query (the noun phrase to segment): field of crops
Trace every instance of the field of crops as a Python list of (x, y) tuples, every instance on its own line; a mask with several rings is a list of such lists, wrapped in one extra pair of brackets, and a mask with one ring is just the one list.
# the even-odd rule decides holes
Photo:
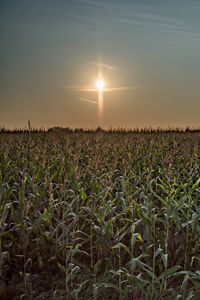
[(200, 132), (173, 133), (116, 133), (103, 132), (85, 133), (7, 133), (1, 132), (0, 138), (0, 299), (133, 299), (200, 299)]

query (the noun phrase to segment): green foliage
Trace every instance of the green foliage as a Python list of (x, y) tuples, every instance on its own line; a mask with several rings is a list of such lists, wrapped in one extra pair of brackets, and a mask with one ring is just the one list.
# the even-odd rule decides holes
[(48, 133), (42, 132), (9, 134), (2, 131), (0, 135), (0, 299), (98, 299), (200, 299), (200, 143), (200, 132), (171, 133), (163, 132), (134, 133), (118, 132), (68, 132)]

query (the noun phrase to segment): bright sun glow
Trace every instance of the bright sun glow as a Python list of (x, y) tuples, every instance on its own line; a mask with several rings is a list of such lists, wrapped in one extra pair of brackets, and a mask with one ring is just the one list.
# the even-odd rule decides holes
[(96, 85), (99, 90), (103, 90), (104, 84), (103, 80), (99, 79), (96, 83)]

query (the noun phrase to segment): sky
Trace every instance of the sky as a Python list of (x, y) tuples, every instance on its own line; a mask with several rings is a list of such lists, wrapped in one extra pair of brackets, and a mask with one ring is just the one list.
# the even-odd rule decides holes
[[(33, 127), (38, 128), (47, 128), (55, 126), (93, 128), (100, 126), (105, 128), (166, 127), (200, 127), (200, 0), (194, 0), (48, 0), (0, 0), (0, 127), (13, 128), (25, 128), (29, 118)], [(96, 86), (96, 81), (101, 77), (105, 85), (101, 92)], [(101, 114), (99, 104), (101, 97)]]

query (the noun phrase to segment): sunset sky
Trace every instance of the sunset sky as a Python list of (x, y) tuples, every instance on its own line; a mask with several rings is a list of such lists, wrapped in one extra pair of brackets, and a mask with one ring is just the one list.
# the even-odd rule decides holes
[[(132, 127), (183, 126), (200, 127), (200, 0), (194, 0), (79, 0), (0, 0), (0, 126), (23, 128), (28, 125), (26, 120), (30, 119), (32, 126), (49, 128), (53, 126), (94, 128), (100, 125), (106, 128), (113, 127)], [(99, 78), (99, 71), (105, 84), (103, 92), (103, 108), (101, 120), (98, 114), (98, 100), (99, 92), (96, 86), (96, 82)]]

